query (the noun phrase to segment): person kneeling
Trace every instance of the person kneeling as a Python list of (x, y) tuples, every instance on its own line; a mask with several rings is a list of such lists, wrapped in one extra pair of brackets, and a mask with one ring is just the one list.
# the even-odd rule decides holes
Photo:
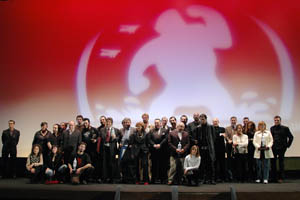
[(51, 151), (51, 153), (47, 156), (47, 160), (45, 161), (45, 165), (46, 169), (45, 172), (47, 180), (46, 179), (46, 184), (53, 184), (61, 182), (61, 183), (64, 182), (64, 176), (66, 172), (67, 167), (68, 168), (66, 164), (63, 163), (63, 159), (62, 154), (58, 151), (58, 147), (57, 145), (53, 145)]
[(42, 149), (40, 145), (36, 144), (32, 146), (32, 150), (30, 154), (27, 159), (26, 166), (27, 171), (30, 177), (30, 183), (39, 183), (37, 182), (41, 181), (42, 175), (43, 164), (43, 160)]
[(188, 181), (188, 185), (191, 186), (192, 186), (192, 180), (194, 181), (196, 186), (198, 186), (199, 174), (199, 168), (201, 159), (198, 146), (195, 145), (191, 147), (190, 154), (185, 157), (184, 164), (184, 174), (186, 177)]
[(94, 168), (91, 164), (91, 160), (89, 155), (86, 152), (85, 154), (86, 144), (87, 143), (81, 142), (78, 147), (78, 150), (76, 154), (71, 156), (68, 165), (70, 171), (71, 179), (72, 184), (76, 184), (83, 183), (81, 184), (86, 184), (89, 182), (87, 182), (93, 172)]

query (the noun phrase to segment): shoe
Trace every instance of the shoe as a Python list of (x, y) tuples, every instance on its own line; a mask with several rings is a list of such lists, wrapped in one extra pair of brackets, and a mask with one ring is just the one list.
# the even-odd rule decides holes
[(147, 182), (145, 182), (144, 185), (149, 185), (149, 183)]
[(283, 181), (284, 180), (280, 179), (279, 178), (278, 183), (283, 183)]
[(82, 183), (83, 185), (87, 185), (88, 184), (86, 180), (83, 180)]
[(100, 184), (102, 183), (102, 180), (100, 178), (95, 181)]
[(212, 185), (216, 185), (216, 183), (213, 179), (210, 183)]
[(141, 183), (137, 182), (134, 184), (138, 185)]
[(268, 184), (268, 180), (264, 180), (264, 184)]
[(260, 183), (260, 179), (258, 179), (254, 182), (259, 183)]
[(172, 185), (172, 181), (168, 181), (168, 185)]

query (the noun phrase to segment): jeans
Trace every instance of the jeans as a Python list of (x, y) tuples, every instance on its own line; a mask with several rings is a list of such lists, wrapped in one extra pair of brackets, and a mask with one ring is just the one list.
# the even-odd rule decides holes
[[(66, 164), (64, 164), (58, 168), (57, 172), (61, 174), (68, 168)], [(45, 172), (45, 173), (48, 178), (52, 178), (55, 174), (54, 175), (54, 170), (52, 169), (50, 169)]]
[(262, 174), (263, 176), (263, 180), (268, 180), (269, 178), (269, 173), (270, 163), (270, 159), (258, 159), (256, 160), (257, 166), (257, 179), (261, 180), (262, 178)]

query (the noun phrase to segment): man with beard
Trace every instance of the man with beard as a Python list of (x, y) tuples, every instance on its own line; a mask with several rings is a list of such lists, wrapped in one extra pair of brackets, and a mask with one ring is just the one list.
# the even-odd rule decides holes
[(103, 159), (104, 153), (103, 140), (104, 142), (103, 138), (101, 134), (103, 128), (105, 128), (106, 124), (106, 117), (104, 116), (100, 116), (99, 121), (100, 121), (100, 125), (97, 129), (98, 135), (96, 143), (96, 166), (95, 164), (96, 169), (95, 172), (97, 180), (98, 183), (102, 183), (103, 175)]
[(170, 127), (167, 125), (168, 121), (168, 118), (166, 117), (162, 117), (161, 122), (161, 124), (162, 128), (163, 128), (168, 131), (169, 131)]
[(185, 126), (184, 131), (188, 132), (188, 126), (187, 125), (188, 121), (188, 117), (185, 115), (181, 115), (180, 120), (183, 124), (184, 123)]
[(203, 183), (215, 184), (215, 170), (214, 166), (215, 158), (215, 148), (214, 150), (215, 132), (213, 126), (207, 123), (207, 117), (205, 114), (201, 114), (200, 117), (201, 126), (198, 126), (196, 129), (198, 144), (200, 152), (202, 165), (201, 166), (201, 172), (203, 173), (203, 177), (204, 177)]
[(78, 147), (78, 149), (76, 153), (71, 155), (71, 156), (68, 163), (68, 167), (70, 171), (70, 174), (72, 178), (77, 176), (78, 178), (79, 176), (79, 182), (76, 181), (76, 182), (72, 180), (73, 185), (74, 184), (78, 184), (81, 183), (86, 185), (87, 184), (89, 179), (93, 172), (94, 168), (91, 163), (91, 161), (90, 157), (86, 152), (85, 154), (86, 144), (83, 142), (81, 142)]
[(129, 145), (130, 136), (135, 133), (135, 128), (131, 127), (131, 119), (129, 118), (124, 118), (122, 121), (122, 125), (124, 127), (120, 129), (119, 144), (120, 148), (119, 163), (119, 167), (122, 177), (122, 182), (125, 183), (134, 183), (135, 171), (135, 162), (133, 154)]
[[(17, 147), (19, 140), (20, 135), (20, 131), (19, 131), (13, 127), (15, 127), (15, 121), (13, 120), (9, 120), (8, 123), (9, 128), (3, 131), (2, 136), (2, 141), (3, 145), (2, 150), (2, 176), (8, 176), (6, 175), (10, 173), (8, 171), (12, 170), (11, 171), (14, 179), (15, 177), (16, 179), (16, 161), (17, 151)], [(9, 165), (9, 155), (10, 157), (10, 158), (12, 166), (10, 168)]]
[(213, 125), (215, 132), (215, 147), (216, 159), (215, 164), (216, 176), (216, 180), (219, 182), (224, 182), (225, 180), (225, 143), (224, 139), (225, 133), (225, 128), (219, 126), (219, 122), (218, 118), (214, 118), (213, 121)]
[(233, 179), (233, 173), (234, 175), (233, 169), (234, 161), (233, 163), (232, 151), (233, 135), (235, 134), (236, 130), (237, 118), (234, 116), (233, 115), (230, 119), (231, 125), (225, 128), (225, 138), (226, 144), (225, 149), (226, 147), (226, 152), (225, 156), (228, 158), (226, 158), (227, 170), (227, 177), (229, 181), (232, 181)]
[(50, 138), (51, 132), (47, 129), (48, 127), (48, 123), (46, 122), (42, 122), (41, 125), (41, 130), (40, 130), (36, 132), (33, 140), (32, 145), (38, 144), (42, 147), (42, 151), (43, 159), (45, 160), (51, 148), (51, 145), (49, 141), (49, 136)]
[(60, 131), (59, 132), (60, 126), (59, 124), (54, 124), (53, 127), (53, 133), (49, 136), (48, 141), (50, 143), (49, 148), (52, 149), (52, 146), (55, 145), (57, 146), (60, 151), (62, 147), (62, 135)]
[(193, 115), (194, 121), (188, 124), (187, 127), (190, 138), (191, 145), (189, 146), (198, 145), (197, 137), (195, 131), (195, 130), (199, 125), (200, 127), (200, 114), (198, 113), (194, 113)]
[(151, 157), (152, 165), (152, 171), (151, 169), (152, 174), (151, 183), (155, 184), (158, 179), (160, 179), (160, 184), (164, 184), (167, 178), (167, 171), (166, 166), (167, 168), (166, 156), (164, 156), (166, 148), (168, 136), (167, 134), (167, 130), (161, 127), (161, 124), (160, 119), (155, 119), (154, 124), (155, 128), (150, 131), (149, 136), (149, 141)]
[(84, 118), (83, 121), (84, 127), (82, 131), (82, 141), (87, 144), (85, 152), (90, 156), (93, 167), (97, 165), (97, 151), (96, 153), (97, 141), (98, 133), (97, 129), (91, 126), (89, 118)]
[(118, 170), (118, 146), (117, 144), (120, 133), (119, 129), (113, 127), (113, 119), (109, 116), (106, 120), (106, 125), (105, 127), (101, 129), (101, 133), (100, 133), (103, 139), (103, 145), (104, 150), (103, 157), (103, 181), (107, 183), (114, 183), (119, 179)]
[(152, 128), (153, 130), (153, 124), (152, 126), (149, 122), (149, 114), (145, 113), (142, 115), (143, 124), (144, 122), (146, 134), (148, 134), (149, 133)]
[(171, 131), (176, 130), (177, 120), (175, 116), (171, 116), (169, 119), (169, 121), (171, 125), (170, 129), (168, 130)]
[(184, 159), (188, 152), (190, 142), (189, 138), (188, 133), (184, 131), (184, 124), (181, 122), (177, 124), (177, 129), (170, 132), (168, 136), (168, 144), (171, 152), (170, 163), (170, 169), (168, 175), (168, 185), (174, 184), (173, 183), (175, 175), (177, 176), (177, 182), (178, 184), (182, 184), (183, 170)]
[(64, 159), (65, 163), (68, 163), (69, 160), (71, 155), (76, 153), (78, 145), (82, 142), (82, 136), (81, 132), (77, 129), (75, 129), (75, 123), (74, 121), (70, 121), (69, 124), (69, 129), (68, 129), (64, 132), (62, 137), (63, 139), (63, 145)]
[(82, 115), (77, 115), (76, 118), (77, 124), (75, 128), (76, 129), (80, 131), (81, 133), (84, 127), (84, 121), (83, 123), (84, 119)]

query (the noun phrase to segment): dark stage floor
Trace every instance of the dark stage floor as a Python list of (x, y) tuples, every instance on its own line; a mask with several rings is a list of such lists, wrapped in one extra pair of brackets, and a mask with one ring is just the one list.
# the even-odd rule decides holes
[[(64, 184), (49, 185), (41, 184), (28, 184), (28, 179), (22, 178), (17, 179), (0, 179), (0, 198), (5, 199), (70, 199), (74, 200), (79, 199), (83, 200), (90, 199), (114, 199), (116, 189), (119, 185), (121, 193), (121, 199), (171, 199), (172, 186), (162, 185), (147, 185), (149, 186), (139, 185), (111, 184), (95, 184), (72, 186), (74, 185)], [(232, 183), (222, 183), (215, 185), (200, 185), (196, 187), (178, 186), (179, 199), (230, 199), (230, 187), (233, 186), (236, 190), (238, 199), (262, 199), (266, 200), (271, 199), (273, 200), (278, 199), (295, 199), (300, 200), (300, 180), (286, 180), (286, 182), (281, 184), (276, 184), (272, 183), (268, 184)]]

